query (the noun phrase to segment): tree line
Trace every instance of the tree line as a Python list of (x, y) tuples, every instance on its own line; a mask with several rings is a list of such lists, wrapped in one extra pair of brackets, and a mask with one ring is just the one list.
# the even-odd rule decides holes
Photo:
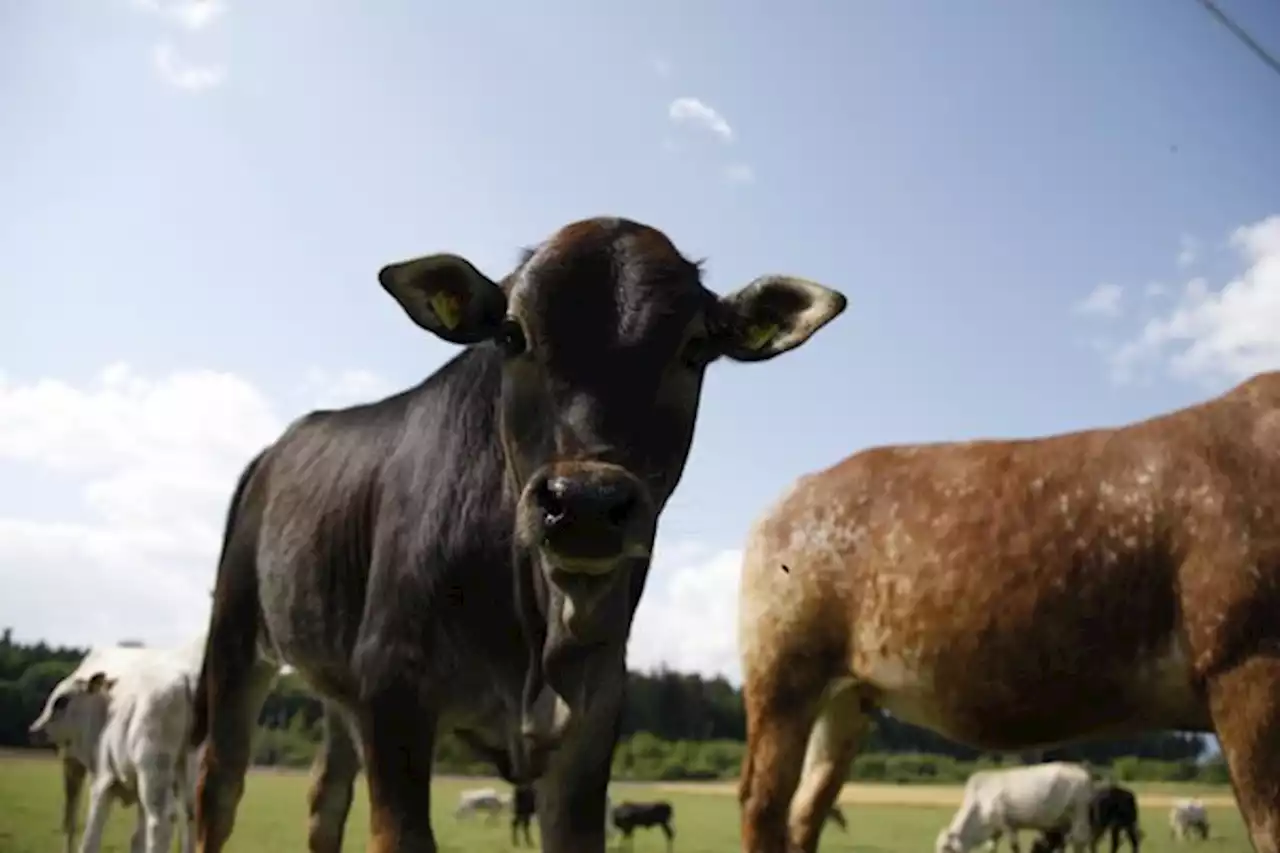
[[(740, 765), (745, 737), (745, 715), (740, 691), (724, 679), (665, 670), (629, 673), (621, 740), (615, 753), (615, 777), (630, 779), (714, 779), (735, 777)], [(1174, 732), (1153, 733), (1132, 738), (1090, 742), (1028, 755), (986, 754), (879, 713), (851, 771), (851, 778), (890, 782), (959, 782), (976, 768), (1039, 760), (1071, 760), (1102, 768), (1120, 780), (1227, 781), (1221, 759), (1205, 761), (1206, 743), (1197, 736)], [(87, 649), (15, 642), (9, 629), (0, 634), (0, 746), (12, 748), (31, 747), (27, 732), (53, 687), (76, 667)], [(254, 760), (261, 765), (304, 766), (310, 762), (321, 734), (321, 706), (296, 675), (282, 676), (261, 710)], [(450, 732), (440, 733), (436, 761), (441, 772), (484, 773), (493, 772)]]

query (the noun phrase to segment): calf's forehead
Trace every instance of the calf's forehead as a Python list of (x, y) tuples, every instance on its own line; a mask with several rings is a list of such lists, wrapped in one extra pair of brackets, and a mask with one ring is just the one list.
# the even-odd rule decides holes
[(511, 313), (519, 316), (541, 344), (558, 344), (590, 339), (627, 345), (644, 342), (673, 328), (681, 328), (715, 297), (701, 285), (698, 265), (684, 257), (665, 234), (650, 226), (624, 219), (589, 219), (566, 226), (539, 247), (531, 251), (507, 282)]

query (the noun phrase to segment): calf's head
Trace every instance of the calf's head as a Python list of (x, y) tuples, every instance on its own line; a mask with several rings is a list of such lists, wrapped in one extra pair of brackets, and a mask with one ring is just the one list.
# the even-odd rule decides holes
[(681, 477), (691, 443), (704, 372), (719, 357), (747, 363), (774, 358), (800, 345), (843, 310), (847, 300), (839, 293), (803, 279), (775, 275), (758, 278), (729, 296), (719, 297), (701, 284), (699, 266), (685, 258), (661, 231), (626, 219), (600, 218), (569, 224), (532, 252), (499, 284), (461, 257), (442, 253), (390, 265), (380, 270), (379, 281), (418, 325), (450, 342), (491, 347), (502, 367), (500, 426), (512, 494), (517, 495), (515, 519), (516, 562), (525, 566), (543, 626), (548, 681), (557, 681), (552, 650), (560, 646), (624, 645), (654, 540), (659, 513)]
[(64, 749), (81, 739), (91, 738), (101, 728), (106, 715), (109, 692), (116, 680), (106, 678), (105, 672), (97, 672), (88, 679), (80, 677), (66, 679), (57, 685), (50, 694), (41, 713), (28, 729), (33, 741), (49, 741), (60, 749)]

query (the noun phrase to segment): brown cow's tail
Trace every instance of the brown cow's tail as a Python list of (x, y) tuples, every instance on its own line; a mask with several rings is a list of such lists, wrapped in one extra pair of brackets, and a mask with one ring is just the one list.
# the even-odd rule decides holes
[(217, 636), (231, 627), (243, 633), (242, 640), (247, 640), (251, 650), (256, 646), (256, 629), (258, 622), (258, 601), (255, 578), (240, 577), (239, 569), (228, 560), (228, 553), (248, 484), (267, 453), (264, 449), (248, 463), (238, 479), (227, 510), (210, 620), (200, 674), (195, 687), (194, 712), (189, 743), (193, 747), (199, 747), (207, 738), (209, 726), (209, 707), (208, 674), (210, 657), (218, 643), (225, 647), (232, 638)]

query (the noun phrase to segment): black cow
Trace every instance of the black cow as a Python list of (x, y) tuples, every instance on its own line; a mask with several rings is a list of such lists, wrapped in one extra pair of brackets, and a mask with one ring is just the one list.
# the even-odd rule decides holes
[(380, 283), (419, 327), (467, 348), (417, 386), (374, 403), (308, 414), (248, 464), (236, 485), (226, 522), (192, 738), (207, 739), (197, 794), (200, 853), (219, 853), (230, 835), (247, 768), (255, 719), (281, 663), (291, 664), (325, 703), (325, 737), (312, 772), (309, 843), (311, 851), (339, 851), (356, 773), (363, 762), (371, 806), (371, 853), (436, 850), (427, 806), (435, 732), (460, 713), (482, 705), (492, 710), (489, 734), (509, 750), (512, 780), (538, 780), (538, 823), (545, 851), (603, 851), (604, 804), (625, 679), (625, 644), (646, 577), (659, 514), (681, 478), (693, 435), (705, 368), (720, 356), (743, 362), (767, 360), (797, 347), (845, 309), (844, 296), (803, 279), (761, 277), (730, 296), (718, 297), (702, 284), (699, 270), (659, 230), (625, 219), (599, 218), (567, 225), (523, 259), (499, 285), (458, 255), (438, 254), (389, 265), (379, 272)]
[(638, 828), (660, 827), (666, 837), (668, 852), (673, 848), (674, 830), (671, 824), (674, 809), (668, 801), (656, 802), (624, 802), (613, 808), (612, 819), (614, 824), (630, 847), (633, 831)]
[[(1119, 785), (1106, 784), (1096, 787), (1090, 803), (1090, 820), (1093, 851), (1097, 849), (1098, 841), (1109, 831), (1111, 842), (1111, 853), (1117, 853), (1122, 833), (1128, 840), (1133, 853), (1139, 853), (1143, 833), (1138, 825), (1138, 811), (1136, 797), (1132, 791)], [(1031, 853), (1054, 853), (1065, 850), (1067, 827), (1044, 832), (1033, 844)]]
[(515, 786), (513, 794), (511, 827), (512, 845), (519, 846), (517, 830), (523, 827), (523, 832), (526, 843), (533, 846), (530, 830), (531, 819), (536, 815), (536, 796), (534, 786), (525, 784)]

